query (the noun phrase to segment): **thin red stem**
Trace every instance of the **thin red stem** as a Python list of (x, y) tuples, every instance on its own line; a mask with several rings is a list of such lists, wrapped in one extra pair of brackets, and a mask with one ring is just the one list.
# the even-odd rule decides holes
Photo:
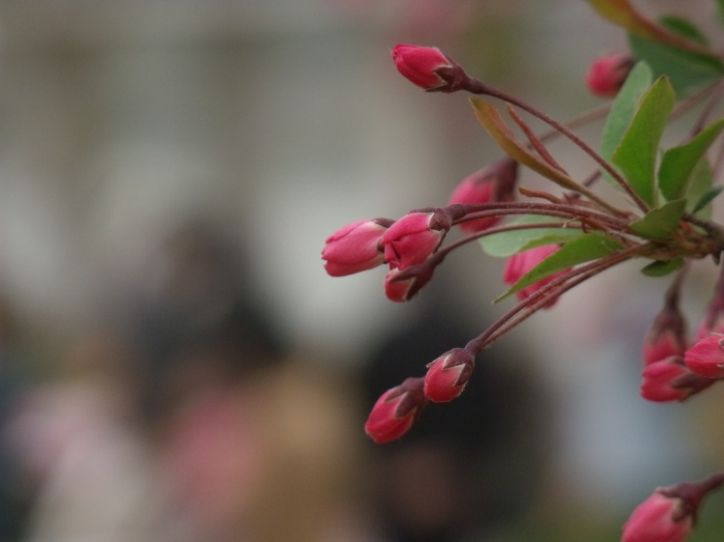
[(487, 236), (505, 232), (521, 230), (548, 228), (573, 229), (583, 229), (580, 225), (576, 226), (568, 222), (561, 223), (557, 222), (544, 223), (540, 223), (522, 224), (508, 225), (495, 228), (490, 228), (484, 231), (467, 236), (443, 248), (436, 253), (444, 257), (450, 252), (470, 242), (483, 238)]
[(573, 131), (543, 112), (523, 101), (513, 96), (491, 87), (476, 79), (468, 77), (463, 88), (474, 94), (487, 95), (498, 98), (506, 102), (517, 106), (551, 126), (560, 132), (585, 152), (605, 170), (621, 187), (644, 213), (648, 212), (649, 206), (636, 194), (623, 177), (613, 166), (589, 145), (576, 135)]
[[(616, 229), (623, 230), (628, 230), (628, 224), (624, 221), (606, 214), (600, 213), (574, 205), (532, 202), (494, 202), (476, 205), (455, 205), (447, 207), (455, 216), (454, 224), (482, 217), (482, 212), (491, 211), (491, 214), (484, 216), (496, 216), (502, 214), (538, 214), (552, 216), (566, 216), (602, 222)], [(504, 211), (499, 213), (494, 211)]]
[[(541, 288), (526, 299), (522, 301), (507, 313), (502, 316), (477, 337), (468, 342), (464, 348), (475, 355), (492, 343), (491, 338), (495, 340), (511, 329), (545, 305), (552, 297), (556, 297), (582, 281), (573, 281), (570, 286), (566, 286), (559, 292), (554, 291), (570, 280), (580, 276), (592, 276), (606, 269), (634, 256), (641, 250), (643, 246), (636, 246), (581, 266), (552, 281)], [(502, 327), (519, 313), (529, 307), (533, 308), (531, 312), (519, 321), (515, 321), (513, 325), (505, 327), (503, 332)]]

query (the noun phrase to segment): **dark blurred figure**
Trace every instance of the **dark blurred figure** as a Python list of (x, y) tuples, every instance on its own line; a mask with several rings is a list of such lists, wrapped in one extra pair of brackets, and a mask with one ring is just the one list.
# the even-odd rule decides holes
[(196, 371), (215, 373), (213, 378), (229, 383), (259, 369), (268, 368), (283, 358), (285, 350), (282, 340), (260, 308), (262, 300), (257, 298), (247, 269), (243, 267), (237, 242), (219, 229), (207, 223), (191, 223), (172, 234), (162, 248), (159, 259), (150, 269), (145, 294), (137, 308), (133, 310), (130, 319), (134, 341), (140, 348), (144, 365), (140, 372), (146, 376), (144, 403), (147, 414), (153, 418), (166, 408), (181, 384), (175, 374), (195, 373), (193, 378), (206, 378)]
[[(515, 374), (506, 366), (511, 354), (496, 347), (479, 355), (476, 370), (465, 392), (452, 403), (428, 406), (410, 432), (398, 442), (375, 448), (379, 468), (375, 485), (377, 515), (384, 540), (398, 542), (448, 542), (466, 540), (480, 540), (521, 520), (535, 497), (543, 461), (540, 450), (545, 449), (541, 432), (544, 414), (543, 396), (527, 374)], [(406, 327), (390, 336), (374, 354), (365, 374), (368, 407), (385, 390), (396, 385), (409, 376), (422, 376), (425, 371), (425, 365), (450, 348), (463, 345), (469, 337), (451, 315), (454, 311), (443, 309), (444, 304), (437, 304), (434, 310), (418, 311), (419, 316)]]

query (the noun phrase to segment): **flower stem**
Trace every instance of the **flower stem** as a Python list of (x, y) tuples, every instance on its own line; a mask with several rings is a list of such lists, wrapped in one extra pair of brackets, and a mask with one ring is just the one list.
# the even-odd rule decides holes
[(463, 85), (466, 90), (474, 94), (487, 95), (494, 97), (521, 108), (546, 123), (565, 136), (585, 152), (605, 170), (621, 187), (636, 204), (642, 212), (646, 213), (649, 209), (648, 205), (636, 194), (623, 177), (613, 166), (589, 145), (580, 138), (570, 129), (543, 112), (523, 101), (511, 95), (489, 86), (478, 80), (468, 76)]
[[(454, 224), (487, 216), (496, 216), (508, 214), (537, 214), (551, 216), (558, 216), (583, 219), (592, 223), (599, 222), (619, 231), (628, 231), (628, 224), (623, 220), (579, 206), (562, 204), (533, 202), (494, 202), (485, 204), (471, 205), (454, 204), (446, 207), (453, 217)], [(486, 215), (482, 214), (490, 212)]]
[[(543, 307), (552, 299), (559, 296), (563, 293), (591, 277), (634, 256), (642, 250), (644, 246), (638, 245), (597, 260), (573, 270), (547, 284), (514, 307), (507, 313), (502, 316), (478, 336), (467, 343), (465, 349), (475, 355), (490, 345), (496, 340)], [(525, 309), (530, 309), (517, 319), (511, 322), (514, 317)]]
[(450, 252), (470, 242), (495, 234), (512, 231), (545, 228), (576, 229), (582, 229), (582, 225), (576, 225), (570, 222), (546, 222), (527, 224), (520, 224), (508, 225), (495, 228), (490, 228), (484, 231), (467, 236), (439, 250), (436, 254), (440, 254), (444, 257)]

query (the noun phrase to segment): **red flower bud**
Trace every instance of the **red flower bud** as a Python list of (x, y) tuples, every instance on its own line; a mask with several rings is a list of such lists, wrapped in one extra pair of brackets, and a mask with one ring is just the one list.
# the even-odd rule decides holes
[(686, 365), (695, 373), (708, 378), (724, 378), (724, 335), (716, 334), (711, 334), (699, 340), (690, 348), (686, 352), (684, 357)]
[(382, 236), (382, 243), (384, 247), (384, 255), (386, 260), (392, 268), (404, 269), (412, 265), (422, 263), (435, 251), (442, 241), (450, 226), (450, 220), (440, 212), (414, 212), (406, 215), (395, 222)]
[(592, 63), (586, 77), (586, 83), (591, 93), (598, 96), (605, 97), (612, 97), (616, 95), (626, 79), (633, 66), (634, 62), (631, 56), (626, 54), (612, 54), (598, 58)]
[(327, 238), (325, 246), (322, 252), (322, 257), (325, 261), (324, 267), (330, 276), (342, 276), (352, 274), (378, 266), (384, 262), (384, 256), (381, 246), (381, 240), (389, 221), (381, 219), (363, 220), (354, 222), (340, 229)]
[(385, 294), (391, 301), (400, 302), (406, 302), (413, 298), (429, 281), (432, 277), (434, 266), (428, 266), (427, 262), (412, 267), (402, 271), (395, 269), (390, 270), (386, 275), (384, 282)]
[(650, 364), (672, 356), (683, 356), (687, 346), (686, 335), (686, 322), (679, 310), (676, 301), (667, 303), (658, 315), (645, 339), (643, 347), (644, 364)]
[[(513, 285), (525, 275), (545, 259), (559, 249), (559, 245), (551, 244), (537, 247), (518, 253), (508, 258), (504, 271), (503, 280), (506, 284)], [(567, 269), (550, 275), (531, 285), (517, 292), (517, 297), (521, 300), (526, 299), (544, 286), (557, 278), (567, 272)], [(557, 297), (548, 301), (544, 308), (549, 308), (554, 305), (557, 300)]]
[(458, 397), (464, 390), (473, 372), (475, 364), (475, 358), (466, 349), (456, 348), (442, 355), (429, 364), (424, 383), (424, 395), (433, 402), (448, 402)]
[(620, 542), (683, 542), (692, 531), (693, 527), (693, 521), (692, 514), (688, 512), (684, 503), (680, 498), (666, 496), (657, 490), (634, 510), (623, 527), (623, 535)]
[[(512, 201), (514, 197), (514, 191), (517, 178), (518, 163), (510, 159), (505, 158), (464, 178), (453, 191), (449, 204), (464, 204), (473, 205), (494, 202)], [(482, 231), (496, 224), (503, 217), (488, 217), (462, 222), (460, 224), (460, 228), (471, 233)]]
[(392, 58), (399, 72), (414, 84), (428, 91), (444, 91), (451, 92), (460, 88), (460, 83), (464, 76), (463, 70), (437, 48), (407, 44), (397, 44), (392, 51)]
[(695, 394), (707, 388), (712, 384), (713, 380), (694, 374), (685, 366), (681, 357), (673, 356), (662, 360), (654, 362), (646, 366), (642, 373), (641, 396), (649, 401), (660, 402), (683, 401)]
[(365, 431), (375, 443), (381, 444), (393, 441), (401, 437), (410, 429), (426, 402), (423, 392), (423, 378), (408, 378), (401, 384), (388, 390), (382, 394), (373, 407), (365, 424)]

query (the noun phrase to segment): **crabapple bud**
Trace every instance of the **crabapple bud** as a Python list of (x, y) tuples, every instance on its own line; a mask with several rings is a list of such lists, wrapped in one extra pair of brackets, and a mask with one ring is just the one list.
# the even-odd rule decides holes
[(388, 443), (401, 437), (411, 428), (416, 418), (426, 402), (423, 392), (423, 378), (408, 378), (399, 385), (388, 390), (381, 395), (373, 407), (365, 424), (365, 432), (377, 444)]
[(381, 239), (391, 221), (385, 219), (358, 220), (338, 230), (326, 239), (324, 248), (322, 252), (322, 257), (325, 261), (324, 267), (330, 276), (342, 276), (352, 274), (378, 266), (384, 262), (384, 255), (381, 245)]
[(457, 348), (447, 352), (430, 363), (424, 381), (424, 395), (433, 402), (448, 402), (458, 397), (464, 390), (473, 372), (475, 364), (475, 358), (466, 349)]
[(410, 44), (398, 44), (393, 49), (391, 53), (394, 62), (399, 72), (414, 84), (427, 91), (453, 91), (459, 89), (459, 84), (464, 76), (463, 70), (440, 50), (436, 47), (422, 46)]
[(390, 270), (386, 275), (384, 281), (384, 287), (386, 296), (392, 301), (397, 302), (406, 302), (413, 298), (431, 279), (434, 271), (434, 266), (428, 266), (427, 262), (408, 268), (403, 271), (395, 269)]
[(623, 527), (621, 542), (683, 542), (692, 531), (693, 527), (693, 515), (687, 508), (683, 500), (677, 497), (665, 495), (658, 490), (636, 507)]
[(402, 270), (410, 266), (424, 262), (439, 246), (450, 227), (450, 218), (442, 212), (437, 211), (433, 212), (413, 212), (406, 215), (396, 221), (385, 231), (381, 241), (384, 248), (384, 256), (390, 267)]
[(685, 352), (684, 359), (687, 366), (695, 373), (708, 378), (724, 378), (724, 335), (714, 333), (704, 337), (698, 341), (690, 348)]
[[(450, 204), (459, 204), (474, 205), (495, 202), (513, 201), (515, 186), (517, 179), (518, 163), (506, 157), (464, 178), (454, 190), (449, 201)], [(459, 226), (462, 230), (472, 233), (482, 231), (496, 224), (503, 217), (495, 216), (460, 222)]]
[[(504, 269), (503, 280), (506, 284), (513, 285), (535, 267), (560, 248), (555, 244), (550, 244), (533, 248), (513, 255), (507, 261)], [(550, 275), (517, 292), (517, 297), (521, 300), (525, 300), (546, 285), (560, 276), (566, 273), (567, 269)], [(545, 308), (549, 308), (553, 306), (557, 300), (556, 296), (546, 303)]]
[(591, 93), (597, 96), (604, 97), (612, 97), (617, 94), (627, 77), (633, 66), (634, 62), (631, 56), (627, 54), (620, 53), (607, 55), (596, 59), (591, 65), (586, 77), (586, 84)]
[(695, 380), (701, 379), (690, 372), (683, 363), (680, 357), (674, 356), (648, 364), (641, 374), (641, 397), (650, 401), (661, 403), (672, 401), (682, 401), (690, 396), (694, 391), (686, 384), (690, 376)]

